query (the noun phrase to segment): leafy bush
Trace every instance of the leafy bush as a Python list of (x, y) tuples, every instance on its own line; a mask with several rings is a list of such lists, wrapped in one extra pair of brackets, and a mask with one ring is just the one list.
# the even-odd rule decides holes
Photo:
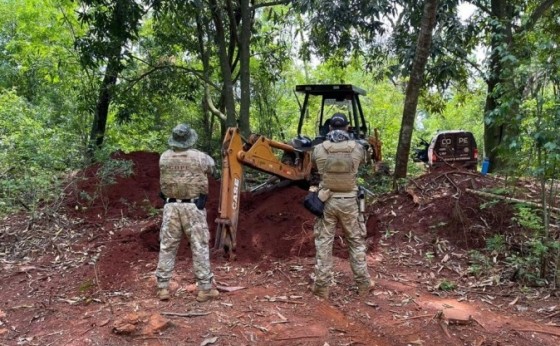
[(77, 135), (62, 127), (47, 125), (51, 114), (48, 109), (32, 105), (13, 91), (0, 91), (0, 208), (0, 214), (23, 208), (29, 211), (34, 211), (40, 203), (46, 203), (60, 197), (61, 184), (66, 173), (82, 164), (81, 155), (82, 142)]
[(469, 258), (469, 266), (467, 270), (470, 274), (478, 277), (490, 267), (490, 260), (484, 254), (477, 250), (472, 250), (468, 252)]
[(487, 250), (492, 252), (501, 253), (505, 251), (506, 249), (506, 244), (504, 235), (498, 234), (496, 234), (491, 237), (486, 239), (486, 248)]
[(516, 215), (513, 219), (513, 221), (516, 221), (519, 225), (536, 232), (543, 230), (542, 218), (535, 213), (534, 209), (522, 205), (518, 205)]
[(438, 289), (439, 289), (446, 292), (455, 290), (457, 286), (455, 282), (445, 279), (443, 279), (438, 285)]
[(513, 220), (521, 226), (528, 230), (527, 240), (523, 243), (522, 249), (512, 254), (506, 258), (506, 262), (515, 269), (515, 278), (519, 281), (526, 285), (532, 285), (541, 286), (547, 284), (548, 274), (548, 265), (558, 253), (558, 248), (560, 248), (560, 242), (552, 237), (545, 230), (542, 218), (535, 209), (519, 204)]
[(523, 256), (519, 254), (512, 254), (506, 258), (506, 263), (510, 266), (514, 268), (515, 272), (513, 279), (514, 279), (525, 285), (533, 286), (535, 285), (540, 286), (544, 284), (546, 281), (540, 278), (539, 262), (539, 258), (535, 256), (531, 255), (527, 255)]

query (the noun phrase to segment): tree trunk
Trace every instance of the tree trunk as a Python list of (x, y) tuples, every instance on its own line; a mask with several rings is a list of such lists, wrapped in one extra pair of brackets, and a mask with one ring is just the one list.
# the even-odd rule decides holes
[[(487, 80), (487, 93), (484, 114), (484, 153), (490, 160), (490, 166), (489, 173), (505, 167), (507, 156), (497, 152), (499, 148), (507, 152), (507, 148), (500, 148), (505, 138), (516, 138), (519, 134), (516, 116), (519, 109), (519, 102), (514, 103), (504, 114), (493, 114), (500, 106), (504, 90), (509, 90), (513, 93), (508, 98), (521, 100), (525, 85), (515, 86), (513, 79), (504, 80), (504, 70), (507, 66), (503, 62), (503, 57), (500, 52), (507, 54), (507, 50), (512, 49), (514, 33), (513, 27), (515, 20), (514, 5), (506, 0), (491, 0), (491, 15), (500, 25), (490, 26), (491, 34), (491, 50), (488, 69), (489, 73)], [(547, 0), (541, 2), (532, 12), (525, 23), (517, 28), (515, 35), (521, 35), (531, 31), (540, 18), (555, 4), (558, 0)], [(512, 72), (516, 66), (510, 66)], [(506, 49), (504, 52), (504, 44)]]
[[(215, 120), (217, 117), (222, 129), (225, 123), (226, 117), (223, 113), (215, 107), (212, 101), (209, 88), (210, 74), (210, 61), (209, 52), (206, 48), (207, 40), (205, 40), (205, 32), (209, 32), (208, 22), (204, 20), (200, 12), (198, 12), (196, 16), (197, 30), (200, 57), (203, 65), (204, 82), (204, 99), (202, 102), (202, 108), (204, 123), (206, 130), (207, 139), (204, 150), (210, 154), (212, 151), (212, 136)], [(208, 118), (211, 113), (211, 119)]]
[(223, 93), (225, 104), (226, 116), (225, 127), (233, 127), (237, 126), (235, 111), (235, 102), (233, 88), (232, 72), (227, 51), (227, 47), (223, 22), (220, 9), (216, 0), (210, 0), (210, 4), (215, 27), (216, 25), (216, 39), (218, 47), (218, 52), (223, 83)]
[(250, 89), (250, 51), (251, 29), (251, 17), (250, 0), (240, 0), (241, 20), (241, 31), (239, 37), (240, 70), (240, 87), (241, 97), (240, 104), (239, 125), (241, 133), (247, 137), (250, 133), (250, 104), (251, 100)]
[(424, 6), (422, 20), (417, 42), (416, 50), (409, 81), (407, 86), (402, 120), (396, 158), (395, 177), (394, 186), (397, 179), (406, 177), (407, 171), (407, 167), (411, 144), (411, 140), (416, 113), (419, 95), (423, 82), (423, 77), (426, 64), (429, 56), (432, 37), (432, 32), (436, 24), (437, 0), (427, 0)]
[(112, 90), (116, 83), (119, 70), (119, 56), (115, 56), (109, 60), (104, 77), (100, 86), (92, 125), (90, 133), (88, 152), (88, 159), (92, 161), (95, 150), (101, 147), (104, 141), (106, 127), (110, 104), (112, 99)]
[[(496, 168), (503, 167), (503, 163), (498, 154), (498, 149), (504, 137), (504, 123), (503, 116), (497, 116), (492, 114), (498, 107), (501, 95), (497, 90), (497, 86), (503, 82), (501, 76), (503, 69), (499, 48), (504, 42), (504, 37), (511, 37), (511, 31), (505, 28), (511, 26), (511, 18), (507, 18), (507, 0), (491, 0), (491, 7), (492, 16), (501, 24), (496, 31), (492, 33), (491, 44), (491, 54), (489, 62), (489, 75), (487, 79), (487, 93), (484, 114), (484, 148), (485, 156), (489, 158), (490, 162), (489, 172), (495, 171)], [(510, 45), (511, 39), (506, 44)], [(510, 31), (508, 36), (506, 31)]]

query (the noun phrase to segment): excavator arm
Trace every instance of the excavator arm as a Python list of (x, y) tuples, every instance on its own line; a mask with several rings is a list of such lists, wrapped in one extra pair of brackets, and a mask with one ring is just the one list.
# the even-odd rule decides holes
[[(243, 181), (243, 167), (247, 166), (285, 179), (294, 181), (309, 180), (312, 168), (310, 151), (299, 150), (288, 144), (272, 140), (260, 135), (252, 134), (248, 140), (244, 140), (238, 128), (232, 127), (227, 130), (222, 147), (222, 174), (219, 207), (219, 213), (216, 221), (217, 225), (215, 243), (214, 248), (223, 249), (230, 259), (235, 259), (236, 239), (242, 185)], [(281, 159), (275, 154), (274, 149), (296, 158), (288, 163), (283, 163)]]
[[(275, 141), (260, 135), (253, 134), (247, 139), (242, 137), (238, 128), (232, 127), (227, 130), (222, 147), (222, 177), (219, 208), (219, 214), (216, 220), (217, 225), (215, 243), (215, 249), (224, 249), (226, 254), (235, 259), (236, 239), (241, 193), (243, 182), (243, 170), (245, 166), (276, 176), (282, 179), (297, 182), (301, 181), (311, 182), (312, 173), (311, 152), (314, 146), (325, 140), (325, 136), (329, 130), (329, 123), (327, 117), (332, 113), (341, 111), (346, 114), (349, 120), (349, 130), (356, 139), (365, 140), (368, 133), (368, 125), (362, 109), (359, 97), (367, 95), (365, 91), (356, 86), (348, 84), (308, 84), (296, 86), (295, 91), (304, 95), (304, 100), (300, 107), (300, 116), (297, 129), (297, 136), (289, 144)], [(381, 147), (382, 143), (376, 130), (374, 135), (369, 138), (372, 160), (376, 165), (382, 164)], [(302, 134), (304, 125), (310, 114), (317, 114), (315, 121), (318, 136), (312, 140)], [(309, 102), (310, 97), (319, 97), (321, 102)]]

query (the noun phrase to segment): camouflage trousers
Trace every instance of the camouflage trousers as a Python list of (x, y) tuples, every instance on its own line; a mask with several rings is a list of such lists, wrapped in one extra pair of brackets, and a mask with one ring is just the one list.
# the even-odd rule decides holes
[(367, 233), (363, 216), (359, 212), (357, 201), (355, 198), (340, 198), (332, 197), (325, 202), (323, 218), (317, 218), (314, 227), (315, 246), (316, 250), (315, 279), (315, 285), (321, 287), (328, 286), (332, 281), (332, 268), (333, 264), (332, 253), (336, 225), (340, 221), (349, 250), (349, 260), (356, 284), (369, 284), (370, 276), (367, 267), (365, 237)]
[(205, 210), (200, 210), (192, 203), (168, 203), (164, 206), (162, 226), (160, 232), (160, 246), (159, 259), (156, 271), (157, 284), (158, 288), (167, 288), (169, 284), (175, 264), (176, 255), (183, 233), (184, 233), (190, 242), (193, 264), (193, 268), (199, 289), (204, 290), (211, 289), (213, 275), (211, 271), (209, 256), (209, 233)]

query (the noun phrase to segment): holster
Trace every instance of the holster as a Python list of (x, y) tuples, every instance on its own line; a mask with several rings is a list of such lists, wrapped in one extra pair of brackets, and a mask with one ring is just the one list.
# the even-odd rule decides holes
[(207, 195), (205, 194), (200, 194), (199, 196), (194, 203), (199, 210), (203, 210), (207, 201)]
[(360, 214), (363, 214), (365, 211), (365, 191), (363, 187), (362, 186), (358, 186), (357, 196), (359, 209)]
[(324, 207), (324, 203), (319, 199), (318, 192), (316, 191), (314, 192), (309, 192), (308, 194), (304, 199), (304, 207), (313, 214), (318, 217), (321, 218), (323, 217)]

